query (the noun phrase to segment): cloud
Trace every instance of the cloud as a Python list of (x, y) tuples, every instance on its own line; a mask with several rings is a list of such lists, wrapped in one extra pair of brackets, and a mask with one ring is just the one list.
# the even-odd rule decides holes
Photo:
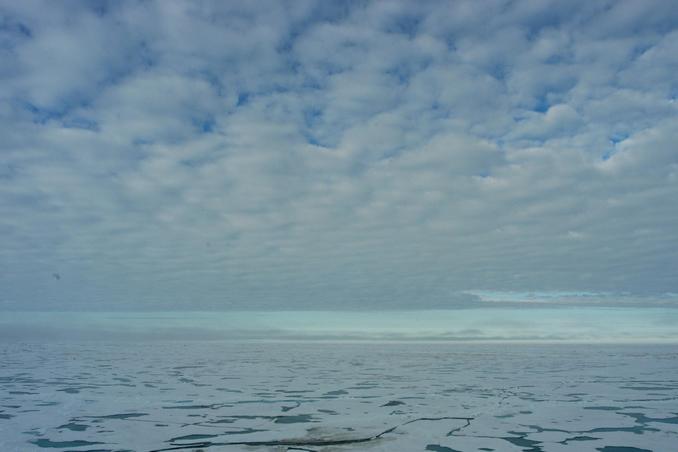
[(670, 308), (659, 309), (555, 307), (536, 309), (509, 309), (492, 306), (481, 310), (414, 310), (392, 311), (287, 311), (247, 312), (239, 311), (217, 312), (136, 312), (132, 313), (60, 312), (9, 312), (0, 321), (0, 342), (64, 342), (73, 341), (136, 342), (173, 340), (178, 341), (372, 341), (386, 342), (439, 341), (470, 342), (515, 341), (540, 342), (662, 342), (675, 343), (678, 324), (678, 310)]
[(357, 4), (302, 2), (260, 2), (248, 4), (169, 2), (72, 3), (68, 9), (53, 3), (0, 3), (0, 216), (0, 309), (291, 309), (468, 307), (479, 303), (463, 291), (676, 293), (678, 162), (675, 147), (678, 116), (675, 51), (678, 46), (678, 16), (664, 1), (611, 3), (503, 1), (412, 4), (394, 1)]

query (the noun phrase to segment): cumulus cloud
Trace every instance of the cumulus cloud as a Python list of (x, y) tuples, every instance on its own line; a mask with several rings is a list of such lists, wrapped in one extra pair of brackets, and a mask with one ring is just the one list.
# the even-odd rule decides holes
[(0, 307), (7, 309), (244, 309), (433, 308), (483, 305), (470, 291), (631, 293), (646, 296), (678, 291), (678, 209), (677, 92), (678, 13), (665, 1), (542, 2), (497, 0), (484, 2), (253, 2), (71, 2), (0, 2), (0, 287)]

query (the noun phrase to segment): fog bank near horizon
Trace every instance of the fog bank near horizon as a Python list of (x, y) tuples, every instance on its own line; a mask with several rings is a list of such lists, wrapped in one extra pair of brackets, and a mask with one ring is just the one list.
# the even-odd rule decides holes
[(56, 342), (61, 341), (247, 340), (266, 341), (449, 341), (475, 342), (502, 341), (549, 342), (610, 342), (615, 343), (678, 342), (678, 310), (669, 308), (592, 308), (570, 307), (519, 310), (510, 308), (409, 311), (322, 311), (138, 312), (4, 312), (0, 320), (0, 341)]

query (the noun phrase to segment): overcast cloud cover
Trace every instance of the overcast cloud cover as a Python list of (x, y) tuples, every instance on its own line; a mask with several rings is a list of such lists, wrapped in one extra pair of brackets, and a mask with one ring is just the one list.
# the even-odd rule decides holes
[(458, 307), (505, 299), (507, 294), (561, 293), (584, 301), (593, 299), (674, 300), (678, 283), (678, 9), (673, 1), (305, 2), (41, 2), (1, 0), (0, 15), (0, 309), (302, 309)]

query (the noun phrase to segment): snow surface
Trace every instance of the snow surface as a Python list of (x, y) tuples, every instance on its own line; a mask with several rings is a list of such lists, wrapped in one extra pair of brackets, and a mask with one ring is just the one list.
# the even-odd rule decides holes
[(634, 451), (675, 452), (678, 448), (678, 349), (671, 345), (478, 344), (436, 343), (332, 343), (178, 342), (162, 341), (139, 343), (0, 343), (0, 451), (139, 451), (170, 450), (205, 451), (332, 451), (355, 450), (380, 451)]

